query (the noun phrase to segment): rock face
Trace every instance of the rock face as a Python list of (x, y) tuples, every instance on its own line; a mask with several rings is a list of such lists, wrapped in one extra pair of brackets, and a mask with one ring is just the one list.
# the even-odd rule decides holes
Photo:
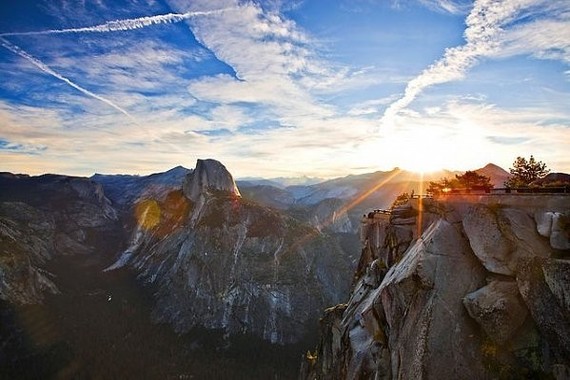
[(155, 320), (172, 324), (179, 333), (197, 327), (222, 330), (227, 334), (252, 334), (274, 343), (297, 343), (304, 335), (307, 324), (315, 322), (324, 306), (339, 302), (347, 296), (350, 283), (351, 262), (336, 240), (310, 226), (279, 212), (242, 199), (232, 178), (223, 165), (213, 160), (199, 160), (195, 170), (185, 178), (183, 191), (176, 190), (159, 199), (140, 199), (134, 208), (136, 224), (129, 247), (108, 270), (126, 266), (136, 268), (140, 278), (156, 287), (156, 305), (153, 315)]
[(481, 288), (474, 292), (467, 295), (463, 300), (465, 306), (470, 316), (478, 322), (490, 339), (499, 344), (503, 344), (507, 342), (523, 324), (528, 314), (528, 310), (519, 294), (516, 281), (507, 281), (493, 280), (486, 286)]
[(554, 215), (569, 215), (570, 197), (563, 195), (539, 196), (450, 197), (440, 200), (412, 200), (389, 215), (373, 213), (363, 218), (361, 240), (364, 245), (349, 303), (326, 310), (321, 323), (321, 340), (315, 353), (309, 353), (303, 362), (300, 379), (349, 379), (534, 378), (538, 377), (567, 378), (570, 368), (570, 262), (568, 249), (560, 249), (568, 243), (568, 226), (561, 222), (557, 239), (552, 240)]
[(59, 292), (53, 281), (53, 275), (44, 269), (45, 263), (56, 255), (92, 254), (110, 244), (116, 243), (121, 229), (116, 211), (103, 193), (101, 186), (87, 179), (53, 175), (45, 175), (37, 177), (22, 176), (7, 174), (0, 174), (0, 299), (19, 304), (41, 303), (45, 291), (54, 293)]
[(327, 198), (314, 205), (306, 206), (295, 206), (290, 208), (287, 212), (300, 220), (306, 222), (320, 231), (332, 233), (354, 233), (355, 229), (351, 221), (348, 216), (345, 204), (342, 200), (334, 198)]
[(222, 163), (212, 159), (203, 160), (199, 159), (193, 172), (186, 176), (183, 186), (184, 195), (193, 202), (197, 202), (200, 196), (205, 196), (209, 191), (214, 190), (226, 192), (239, 196), (241, 196), (232, 176)]

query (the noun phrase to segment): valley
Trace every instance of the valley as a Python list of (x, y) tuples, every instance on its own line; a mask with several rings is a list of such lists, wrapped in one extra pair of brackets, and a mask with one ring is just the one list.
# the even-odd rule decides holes
[[(443, 307), (453, 311), (452, 320), (477, 342), (467, 356), (452, 359), (484, 374), (480, 363), (506, 369), (515, 364), (523, 373), (552, 374), (553, 368), (529, 366), (512, 360), (526, 360), (523, 351), (513, 351), (489, 341), (484, 320), (482, 331), (466, 313), (458, 297), (484, 287), (485, 272), (472, 252), (488, 267), (487, 281), (511, 281), (518, 264), (514, 259), (496, 275), (493, 258), (488, 265), (485, 238), (479, 235), (478, 228), (487, 228), (489, 237), (497, 234), (488, 216), (498, 212), (504, 249), (529, 258), (553, 250), (547, 265), (565, 265), (567, 196), (454, 194), (442, 199), (404, 197), (399, 204), (392, 205), (397, 196), (408, 191), (419, 193), (442, 172), (423, 178), (401, 170), (346, 177), (307, 185), (291, 185), (251, 180), (236, 183), (220, 161), (199, 159), (194, 169), (178, 168), (144, 177), (95, 175), (92, 179), (51, 175), (32, 177), (7, 173), (0, 175), (0, 342), (0, 378), (294, 379), (300, 377), (323, 379), (379, 375), (389, 379), (395, 373), (406, 373), (408, 367), (399, 365), (416, 341), (437, 346), (465, 338), (459, 333), (443, 340), (432, 334), (427, 342), (397, 300), (424, 296), (416, 312), (418, 320), (437, 327), (439, 322), (424, 314), (428, 309), (440, 313), (440, 304), (428, 300), (452, 294)], [(525, 319), (524, 335), (545, 334), (540, 324), (541, 310), (527, 304), (538, 320)], [(505, 179), (505, 171), (491, 164), (479, 170), (496, 182)], [(564, 343), (552, 352), (559, 365), (554, 371), (564, 371)], [(477, 354), (481, 346), (502, 352), (498, 358)], [(406, 326), (402, 340), (391, 333), (399, 333), (394, 324), (398, 319)], [(439, 373), (433, 357), (422, 364), (432, 373)], [(467, 272), (474, 278), (452, 292), (447, 287), (460, 284)], [(543, 349), (549, 349), (550, 337), (539, 338)], [(551, 237), (551, 249), (536, 233)], [(526, 347), (536, 353), (537, 345), (525, 340)], [(515, 236), (526, 241), (520, 248)], [(565, 297), (563, 285), (556, 296)], [(429, 272), (443, 265), (442, 273)], [(390, 210), (384, 213), (371, 211), (382, 208)]]

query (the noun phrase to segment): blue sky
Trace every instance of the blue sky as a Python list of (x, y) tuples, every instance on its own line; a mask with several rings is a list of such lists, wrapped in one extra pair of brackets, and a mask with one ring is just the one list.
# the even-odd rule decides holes
[(332, 177), (401, 167), (409, 170), (472, 169), (493, 162), (508, 169), (516, 156), (533, 154), (555, 171), (570, 171), (570, 2), (543, 0), (346, 0), (264, 1), (202, 0), (27, 0), (0, 2), (0, 171), (89, 175), (96, 172), (146, 174), (181, 165), (192, 168), (197, 158), (217, 158), (237, 176), (309, 176)]

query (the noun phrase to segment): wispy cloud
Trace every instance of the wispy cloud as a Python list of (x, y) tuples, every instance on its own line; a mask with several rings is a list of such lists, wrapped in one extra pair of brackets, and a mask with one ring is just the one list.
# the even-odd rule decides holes
[(561, 14), (558, 18), (542, 20), (538, 20), (525, 24), (516, 26), (504, 34), (501, 43), (501, 49), (496, 52), (496, 56), (511, 56), (515, 55), (528, 54), (540, 59), (548, 59), (559, 60), (570, 64), (570, 5), (568, 5), (568, 12)]
[(128, 117), (132, 122), (137, 123), (135, 119), (125, 110), (111, 101), (84, 88), (58, 73), (53, 70), (48, 66), (39, 60), (35, 58), (17, 46), (11, 43), (0, 36), (0, 44), (5, 48), (25, 59), (44, 72), (60, 80), (86, 95), (96, 99), (110, 106)]
[[(477, 0), (466, 19), (467, 28), (464, 33), (466, 43), (460, 46), (446, 49), (442, 58), (437, 61), (408, 83), (403, 96), (386, 109), (382, 121), (389, 121), (412, 102), (427, 88), (434, 85), (462, 79), (468, 70), (477, 63), (479, 59), (486, 56), (499, 55), (505, 33), (504, 27), (511, 27), (510, 23), (514, 22), (519, 15), (527, 16), (534, 11), (539, 13), (542, 6), (553, 9), (553, 5), (543, 0), (519, 0), (507, 1)], [(517, 45), (526, 43), (523, 37), (528, 33), (520, 33), (519, 36), (509, 34), (516, 41)], [(541, 39), (547, 38), (550, 40), (559, 38), (550, 35)]]
[(47, 149), (47, 147), (42, 145), (38, 145), (22, 144), (11, 142), (0, 138), (0, 151), (7, 151), (16, 153), (37, 155), (39, 154)]
[[(310, 40), (294, 22), (285, 19), (277, 13), (266, 12), (254, 3), (237, 4), (237, 2), (227, 1), (222, 5), (234, 8), (214, 17), (190, 19), (189, 25), (197, 39), (219, 59), (234, 69), (235, 77), (225, 74), (191, 80), (188, 89), (191, 94), (201, 100), (220, 104), (248, 103), (267, 108), (273, 113), (298, 125), (296, 121), (291, 120), (294, 115), (319, 115), (323, 117), (332, 117), (334, 113), (331, 107), (317, 100), (312, 93), (315, 87), (334, 77), (338, 72), (329, 71), (330, 64), (319, 60), (311, 49)], [(213, 6), (207, 1), (197, 1), (192, 3), (192, 9), (206, 10)], [(171, 1), (172, 6), (179, 11), (186, 11), (189, 5), (185, 2)]]
[(442, 11), (447, 13), (456, 14), (462, 14), (467, 12), (471, 5), (471, 1), (443, 0), (419, 0), (420, 3), (429, 8), (438, 11)]

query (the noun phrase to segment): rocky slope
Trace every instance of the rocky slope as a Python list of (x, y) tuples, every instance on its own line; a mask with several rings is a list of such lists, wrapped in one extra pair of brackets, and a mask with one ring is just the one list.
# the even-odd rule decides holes
[(153, 316), (158, 321), (171, 323), (180, 333), (198, 326), (222, 330), (227, 334), (252, 334), (274, 343), (294, 343), (303, 337), (309, 324), (315, 320), (324, 306), (342, 300), (348, 293), (352, 261), (336, 240), (297, 220), (270, 209), (242, 199), (231, 175), (221, 163), (213, 160), (199, 160), (194, 171), (186, 177), (182, 190), (175, 190), (161, 197), (141, 198), (133, 208), (137, 223), (129, 246), (108, 270), (128, 266), (136, 269), (144, 281), (156, 287), (156, 305)]
[(106, 196), (112, 201), (113, 206), (121, 210), (130, 208), (135, 201), (142, 197), (158, 197), (170, 191), (174, 188), (181, 188), (184, 179), (192, 170), (178, 166), (165, 172), (152, 174), (147, 176), (125, 175), (113, 175), (95, 174), (90, 179), (97, 183), (101, 184)]
[(544, 378), (567, 379), (570, 373), (570, 197), (562, 195), (474, 196), (452, 196), (439, 200), (413, 200), (407, 205), (395, 209), (391, 215), (375, 214), (361, 221), (363, 250), (351, 296), (347, 303), (326, 310), (321, 322), (321, 341), (315, 353), (306, 353), (300, 378), (313, 379), (481, 379)]
[(85, 178), (46, 175), (34, 177), (1, 173), (0, 181), (0, 299), (19, 304), (36, 303), (42, 300), (44, 291), (54, 292), (58, 291), (51, 274), (44, 269), (46, 263), (56, 255), (80, 254), (89, 255), (102, 250), (105, 245), (119, 242), (121, 233), (117, 213), (103, 193), (101, 186)]
[[(348, 294), (351, 259), (340, 250), (340, 245), (304, 223), (240, 198), (238, 194), (220, 186), (219, 178), (204, 161), (206, 175), (195, 176), (201, 181), (197, 203), (184, 196), (181, 169), (145, 177), (97, 176), (104, 186), (89, 179), (54, 175), (33, 177), (0, 173), (0, 378), (207, 378), (211, 379), (292, 378), (296, 375), (297, 353), (307, 346), (306, 340), (295, 345), (275, 345), (270, 342), (298, 342), (325, 303), (338, 302)], [(105, 271), (125, 248), (131, 229), (140, 239), (140, 250), (130, 246), (134, 255), (123, 268)], [(168, 321), (173, 325), (152, 323), (151, 314), (157, 321)], [(105, 196), (104, 189), (111, 189), (112, 201)], [(198, 214), (194, 214), (201, 198), (203, 203)], [(251, 308), (244, 311), (245, 302)]]

